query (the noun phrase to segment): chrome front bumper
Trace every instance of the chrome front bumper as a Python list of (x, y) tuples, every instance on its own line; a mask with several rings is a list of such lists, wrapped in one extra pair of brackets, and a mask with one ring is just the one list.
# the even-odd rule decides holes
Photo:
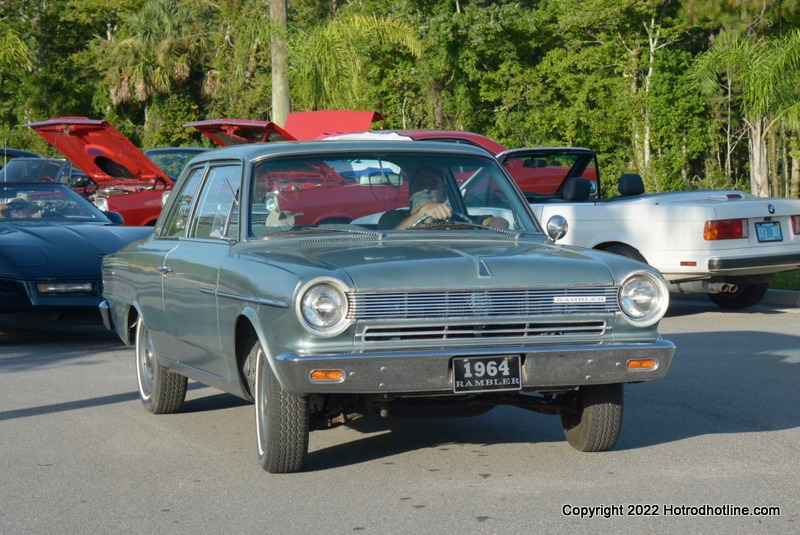
[[(453, 393), (452, 359), (456, 357), (518, 354), (522, 356), (522, 390), (535, 390), (596, 384), (629, 383), (663, 378), (669, 369), (676, 347), (671, 341), (659, 340), (652, 343), (630, 344), (554, 346), (517, 348), (509, 347), (500, 348), (443, 350), (420, 352), (394, 352), (320, 356), (278, 355), (274, 360), (275, 371), (279, 381), (288, 392), (295, 395), (318, 393), (373, 394), (386, 393)], [(338, 383), (312, 382), (310, 373), (315, 370), (343, 370), (345, 379)], [(657, 365), (651, 370), (629, 370), (627, 364), (632, 359), (654, 359)]]

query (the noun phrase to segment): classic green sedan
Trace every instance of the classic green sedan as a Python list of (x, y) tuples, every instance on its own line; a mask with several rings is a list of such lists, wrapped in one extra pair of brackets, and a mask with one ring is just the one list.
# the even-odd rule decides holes
[[(451, 143), (390, 141), (322, 141), (243, 145), (206, 152), (190, 161), (168, 198), (152, 235), (103, 259), (104, 300), (100, 307), (105, 321), (134, 350), (140, 397), (147, 411), (158, 414), (179, 412), (185, 400), (188, 378), (254, 402), (258, 460), (269, 473), (300, 471), (307, 455), (309, 432), (342, 423), (369, 412), (398, 416), (477, 415), (504, 404), (560, 416), (568, 443), (582, 452), (612, 449), (622, 428), (623, 385), (665, 377), (676, 347), (660, 337), (657, 327), (668, 305), (668, 290), (659, 272), (637, 261), (604, 252), (556, 245), (542, 232), (521, 192), (492, 155), (478, 148)], [(567, 229), (550, 229), (555, 236)]]

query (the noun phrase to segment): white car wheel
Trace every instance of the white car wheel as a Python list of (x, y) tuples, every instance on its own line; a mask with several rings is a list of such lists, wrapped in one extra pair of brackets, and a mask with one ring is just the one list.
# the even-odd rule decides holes
[(141, 400), (146, 410), (155, 414), (169, 414), (179, 412), (185, 400), (188, 381), (186, 377), (166, 369), (159, 365), (158, 357), (155, 352), (150, 334), (140, 316), (136, 325), (135, 354), (138, 386)]

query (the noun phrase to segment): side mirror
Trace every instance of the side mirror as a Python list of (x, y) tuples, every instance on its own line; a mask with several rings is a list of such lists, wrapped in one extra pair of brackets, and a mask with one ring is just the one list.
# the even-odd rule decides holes
[(562, 238), (567, 234), (568, 228), (568, 222), (566, 218), (560, 215), (555, 215), (550, 218), (547, 223), (546, 228), (547, 235), (555, 242)]
[(106, 212), (105, 213), (105, 214), (113, 223), (117, 225), (121, 225), (124, 223), (124, 219), (122, 215), (118, 212), (110, 211)]

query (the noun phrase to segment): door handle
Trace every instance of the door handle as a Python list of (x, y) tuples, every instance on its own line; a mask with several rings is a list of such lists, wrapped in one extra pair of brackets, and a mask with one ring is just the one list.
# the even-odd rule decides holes
[(159, 273), (164, 274), (170, 273), (173, 271), (170, 267), (161, 265), (163, 266), (158, 266), (154, 269)]

